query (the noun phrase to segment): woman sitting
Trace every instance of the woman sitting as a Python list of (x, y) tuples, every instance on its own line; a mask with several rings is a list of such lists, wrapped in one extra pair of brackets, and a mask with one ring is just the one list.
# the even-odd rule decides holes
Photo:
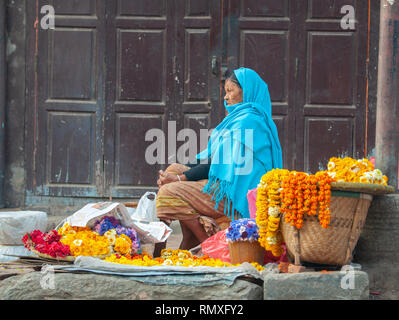
[[(164, 172), (159, 170), (159, 178), (157, 182), (159, 189), (156, 201), (157, 214), (158, 218), (168, 224), (173, 220), (179, 220), (183, 237), (180, 248), (188, 250), (196, 246), (220, 230), (227, 229), (232, 219), (249, 218), (247, 191), (256, 188), (263, 174), (272, 169), (282, 167), (282, 154), (276, 126), (272, 119), (270, 94), (267, 85), (254, 70), (246, 68), (238, 68), (225, 82), (225, 104), (227, 115), (212, 133), (207, 148), (196, 156), (198, 163), (193, 165), (172, 164)], [(166, 242), (155, 245), (154, 256), (159, 256), (161, 249), (166, 247)]]

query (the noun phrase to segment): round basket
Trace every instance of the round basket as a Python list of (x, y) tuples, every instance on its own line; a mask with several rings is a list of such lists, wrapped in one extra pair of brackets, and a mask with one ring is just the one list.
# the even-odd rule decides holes
[(260, 245), (258, 241), (238, 241), (230, 242), (229, 240), (229, 247), (230, 259), (232, 264), (240, 264), (244, 262), (256, 262), (263, 266), (265, 253), (265, 249)]
[(304, 222), (302, 228), (298, 230), (297, 228), (286, 223), (284, 215), (281, 220), (280, 227), (287, 248), (287, 252), (290, 258), (295, 260), (295, 264), (298, 265), (302, 262), (306, 262), (330, 265), (343, 265), (351, 262), (353, 249), (356, 245), (365, 222), (369, 207), (373, 198), (373, 195), (356, 192), (340, 191), (333, 190), (332, 193), (330, 207), (331, 216), (330, 225), (327, 229), (322, 228), (317, 217), (304, 215)]

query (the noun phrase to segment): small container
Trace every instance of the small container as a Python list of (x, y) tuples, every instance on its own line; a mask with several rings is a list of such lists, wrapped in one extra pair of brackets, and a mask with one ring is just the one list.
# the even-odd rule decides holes
[(261, 265), (263, 265), (265, 254), (265, 249), (260, 245), (258, 241), (245, 241), (239, 240), (234, 242), (228, 241), (229, 245), (230, 259), (232, 264), (240, 264), (244, 262), (250, 262), (248, 263), (256, 262)]

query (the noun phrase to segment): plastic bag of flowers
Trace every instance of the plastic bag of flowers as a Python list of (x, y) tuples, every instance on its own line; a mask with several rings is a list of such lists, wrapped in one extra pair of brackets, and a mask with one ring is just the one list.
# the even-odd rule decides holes
[(93, 228), (85, 227), (72, 227), (66, 222), (58, 231), (61, 236), (62, 236), (60, 241), (64, 244), (69, 246), (73, 256), (92, 256), (102, 258), (109, 256), (114, 253), (125, 255), (137, 254), (141, 253), (141, 248), (139, 238), (136, 232), (133, 228), (124, 227), (119, 220), (112, 216), (103, 216), (102, 218), (94, 222)]

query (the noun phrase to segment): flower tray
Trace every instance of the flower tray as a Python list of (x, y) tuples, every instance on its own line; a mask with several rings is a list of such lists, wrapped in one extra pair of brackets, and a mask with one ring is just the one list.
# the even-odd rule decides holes
[(51, 260), (62, 261), (73, 262), (75, 261), (75, 257), (74, 256), (58, 257), (53, 257), (49, 255), (42, 253), (41, 253), (34, 249), (29, 249), (30, 251), (34, 253), (39, 257)]
[[(30, 251), (34, 253), (39, 257), (51, 260), (62, 261), (70, 262), (74, 262), (76, 258), (75, 256), (57, 257), (55, 257), (55, 258), (49, 255), (42, 253), (41, 253), (34, 249), (29, 249)], [(110, 256), (111, 254), (111, 253), (106, 255), (92, 256), (94, 258), (103, 259)]]
[(387, 186), (379, 184), (358, 183), (340, 182), (332, 182), (331, 185), (331, 189), (334, 190), (346, 191), (353, 192), (357, 192), (375, 195), (394, 193), (395, 191), (393, 186)]

